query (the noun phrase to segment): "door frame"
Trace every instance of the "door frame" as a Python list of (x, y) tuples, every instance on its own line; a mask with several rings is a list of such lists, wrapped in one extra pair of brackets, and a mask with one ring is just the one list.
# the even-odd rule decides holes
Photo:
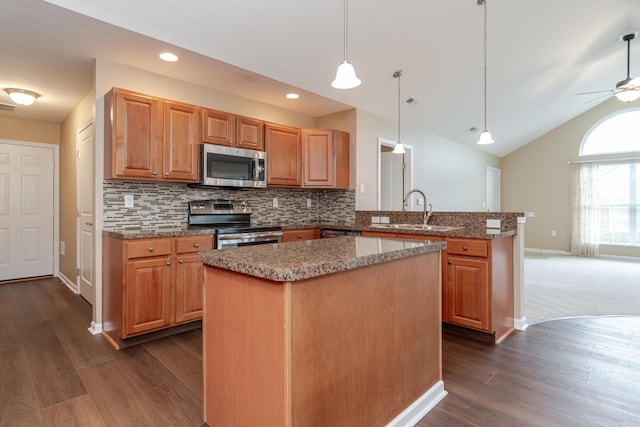
[[(381, 205), (381, 150), (382, 146), (395, 147), (396, 141), (387, 139), (382, 137), (378, 137), (377, 142), (377, 165), (376, 178), (377, 182), (376, 205), (376, 209), (380, 211)], [(405, 183), (403, 191), (402, 197), (411, 189), (414, 179), (413, 166), (414, 160), (413, 152), (414, 146), (403, 143), (406, 153), (404, 154), (405, 158), (405, 167), (406, 165), (405, 174), (406, 174), (408, 168), (408, 176), (404, 175)]]
[[(53, 172), (53, 197), (53, 208), (54, 212), (53, 223), (53, 275), (60, 278), (59, 269), (59, 249), (60, 245), (59, 240), (60, 239), (59, 232), (59, 145), (46, 143), (23, 141), (0, 139), (0, 144), (7, 144), (48, 149), (53, 149), (53, 159), (54, 163)], [(72, 286), (67, 282), (61, 279), (65, 285), (75, 292)]]
[[(501, 169), (489, 166), (486, 166), (486, 191), (485, 206), (485, 210), (491, 212), (501, 212)], [(497, 203), (497, 210), (495, 211), (490, 210), (489, 201), (490, 197), (488, 196), (492, 193), (494, 188), (491, 184), (490, 177), (492, 175), (497, 178), (497, 192), (493, 196)]]
[(92, 261), (94, 265), (92, 281), (93, 301), (92, 306), (95, 305), (96, 293), (96, 274), (95, 267), (97, 260), (95, 253), (95, 237), (96, 233), (95, 218), (95, 158), (96, 142), (95, 121), (92, 119), (76, 129), (76, 206), (76, 293), (81, 296), (81, 276), (80, 272), (81, 268), (81, 235), (80, 206), (80, 184), (82, 177), (79, 176), (79, 146), (81, 133), (89, 127), (93, 126), (93, 156), (91, 159), (93, 176), (90, 184), (93, 192), (93, 204), (92, 208), (94, 211), (93, 241), (92, 254)]

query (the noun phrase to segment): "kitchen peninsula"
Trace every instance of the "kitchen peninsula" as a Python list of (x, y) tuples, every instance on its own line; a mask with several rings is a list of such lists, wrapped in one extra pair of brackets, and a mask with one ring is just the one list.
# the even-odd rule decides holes
[(198, 259), (205, 264), (204, 285), (204, 379), (205, 421), (211, 426), (260, 425), (264, 426), (355, 425), (408, 425), (416, 422), (447, 394), (443, 387), (441, 369), (441, 251), (446, 248), (446, 243), (437, 241), (344, 236), (336, 238), (244, 247), (235, 249), (201, 252)]

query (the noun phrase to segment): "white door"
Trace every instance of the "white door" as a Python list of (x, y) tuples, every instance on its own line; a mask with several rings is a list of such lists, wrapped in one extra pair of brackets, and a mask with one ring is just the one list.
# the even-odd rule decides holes
[(500, 185), (501, 173), (500, 169), (493, 168), (491, 167), (487, 167), (486, 179), (487, 191), (486, 207), (487, 211), (492, 212), (498, 212), (501, 210), (500, 203), (500, 193), (501, 189)]
[(380, 178), (380, 210), (386, 211), (397, 210), (401, 210), (402, 206), (403, 191), (402, 186), (402, 156), (388, 152), (382, 152), (380, 165), (381, 169)]
[(0, 146), (0, 280), (8, 280), (53, 275), (54, 265), (54, 148), (6, 143), (2, 142)]
[(94, 305), (95, 299), (94, 277), (95, 279), (94, 258), (94, 193), (93, 189), (94, 181), (94, 126), (91, 124), (78, 132), (77, 141), (78, 204), (78, 241), (79, 289), (80, 295), (92, 305)]

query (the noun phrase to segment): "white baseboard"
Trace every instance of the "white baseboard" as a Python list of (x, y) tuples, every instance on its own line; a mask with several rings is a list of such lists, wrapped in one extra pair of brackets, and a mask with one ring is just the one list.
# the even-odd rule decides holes
[(101, 322), (100, 324), (95, 323), (95, 321), (92, 321), (90, 327), (87, 329), (89, 330), (91, 334), (96, 335), (100, 334), (102, 331), (102, 326)]
[(525, 252), (541, 254), (558, 255), (568, 255), (566, 256), (572, 255), (570, 252), (564, 251), (546, 249), (532, 248), (525, 248), (524, 250)]
[(62, 282), (64, 284), (75, 294), (78, 294), (79, 292), (77, 285), (77, 284), (72, 281), (62, 273), (59, 273), (58, 277)]
[(387, 425), (387, 427), (407, 427), (414, 426), (434, 407), (448, 394), (444, 389), (444, 385), (443, 381), (439, 381)]
[(526, 318), (526, 317), (522, 316), (524, 317), (517, 319), (518, 318), (514, 318), (514, 325), (515, 329), (520, 331), (524, 331), (527, 329), (528, 325)]

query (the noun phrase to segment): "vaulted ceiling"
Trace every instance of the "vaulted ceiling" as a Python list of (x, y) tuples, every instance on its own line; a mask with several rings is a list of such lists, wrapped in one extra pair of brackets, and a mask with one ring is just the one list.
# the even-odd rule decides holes
[[(618, 36), (640, 29), (640, 0), (487, 0), (487, 121), (496, 143), (489, 146), (476, 146), (479, 133), (468, 130), (483, 127), (483, 8), (474, 0), (350, 0), (348, 18), (348, 56), (363, 84), (352, 90), (338, 90), (329, 86), (343, 57), (343, 0), (193, 0), (185, 3), (172, 0), (120, 0), (98, 1), (74, 0), (3, 0), (0, 4), (0, 26), (4, 35), (0, 40), (0, 88), (23, 87), (43, 94), (33, 107), (18, 107), (12, 112), (0, 111), (0, 115), (60, 123), (91, 89), (93, 57), (124, 64), (317, 116), (355, 107), (395, 121), (397, 117), (397, 80), (391, 76), (396, 69), (403, 69), (402, 99), (413, 97), (417, 102), (402, 105), (402, 126), (424, 130), (501, 157), (609, 98), (575, 93), (611, 89), (626, 76), (626, 44)], [(630, 75), (640, 75), (640, 36), (631, 45)], [(175, 64), (159, 62), (158, 53), (169, 48), (182, 58)], [(290, 89), (302, 93), (295, 103), (283, 97)], [(5, 92), (0, 92), (0, 103), (11, 103)]]

